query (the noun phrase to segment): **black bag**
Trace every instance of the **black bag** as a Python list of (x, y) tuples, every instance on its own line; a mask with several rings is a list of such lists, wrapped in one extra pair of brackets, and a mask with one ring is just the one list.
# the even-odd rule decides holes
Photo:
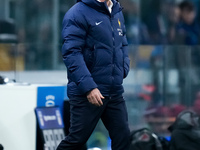
[(3, 150), (4, 149), (2, 145), (0, 143), (0, 150)]
[(191, 150), (199, 150), (200, 148), (200, 119), (199, 115), (196, 114), (196, 112), (189, 110), (184, 110), (186, 111), (182, 111), (177, 117), (175, 122), (168, 128), (171, 133), (172, 133), (171, 138), (170, 144), (170, 148), (174, 150), (180, 150), (184, 149)]
[[(150, 130), (146, 128), (143, 128), (132, 132), (131, 135), (131, 143), (130, 150), (169, 150), (169, 142), (164, 138), (159, 137), (155, 134), (150, 131)], [(161, 144), (163, 143), (164, 145)]]

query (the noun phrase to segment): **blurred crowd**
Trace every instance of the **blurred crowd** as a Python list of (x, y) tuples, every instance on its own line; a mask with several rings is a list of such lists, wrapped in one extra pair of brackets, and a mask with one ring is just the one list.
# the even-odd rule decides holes
[[(123, 10), (126, 23), (127, 31), (127, 36), (129, 44), (154, 45), (160, 44), (189, 45), (196, 45), (200, 44), (200, 17), (199, 12), (200, 0), (133, 0), (119, 0), (121, 4), (125, 9)], [(54, 41), (55, 34), (60, 35), (62, 20), (64, 15), (69, 8), (74, 4), (75, 4), (76, 0), (60, 0), (58, 6), (57, 10), (59, 11), (57, 16), (59, 21), (58, 24), (57, 31), (55, 31), (54, 22), (55, 16), (54, 11), (54, 5), (52, 0), (38, 0), (34, 1), (32, 0), (28, 2), (24, 0), (15, 2), (15, 15), (14, 19), (19, 43), (33, 43), (39, 45), (43, 45), (51, 43)], [(41, 52), (40, 48), (35, 48), (38, 49), (38, 53), (42, 53), (42, 55), (45, 55), (45, 47)], [(56, 43), (61, 44), (62, 42), (59, 38)]]
[[(200, 7), (200, 0), (133, 0), (119, 0), (121, 4), (124, 8), (123, 10), (126, 23), (128, 40), (130, 44), (153, 45), (161, 44), (188, 45), (196, 45), (200, 44), (200, 14)], [(14, 19), (19, 42), (22, 43), (36, 43), (40, 45), (47, 43), (52, 43), (53, 39), (55, 35), (54, 26), (54, 22), (55, 17), (54, 10), (54, 5), (52, 0), (38, 0), (34, 1), (32, 0), (28, 2), (24, 0), (20, 0), (15, 2), (15, 15)], [(58, 6), (58, 19), (59, 21), (57, 30), (57, 34), (61, 35), (60, 34), (61, 26), (63, 17), (67, 10), (74, 4), (75, 4), (76, 0), (60, 0)], [(61, 40), (56, 42), (61, 44)]]
[(199, 26), (200, 20), (199, 11), (200, 1), (198, 0), (157, 0), (151, 0), (147, 1), (143, 0), (139, 1), (126, 2), (127, 0), (121, 3), (125, 6), (125, 18), (127, 23), (128, 37), (129, 43), (136, 44), (148, 44), (154, 45), (158, 44), (191, 45), (196, 45), (200, 44), (200, 24)]

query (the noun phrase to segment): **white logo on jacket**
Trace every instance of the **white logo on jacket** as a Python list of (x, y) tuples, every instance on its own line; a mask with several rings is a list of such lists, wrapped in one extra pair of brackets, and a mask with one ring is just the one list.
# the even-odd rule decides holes
[(98, 22), (94, 23), (96, 24), (96, 26), (100, 25), (103, 21)]

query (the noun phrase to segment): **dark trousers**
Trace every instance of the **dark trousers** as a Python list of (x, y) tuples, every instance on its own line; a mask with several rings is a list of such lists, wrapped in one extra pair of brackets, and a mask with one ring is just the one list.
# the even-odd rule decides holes
[(127, 110), (125, 104), (125, 102), (122, 96), (118, 97), (108, 98), (103, 99), (103, 106), (99, 107), (93, 105), (88, 102), (87, 98), (71, 98), (70, 101), (70, 109), (71, 119), (70, 121), (71, 123), (68, 136), (63, 140), (62, 140), (57, 149), (58, 150), (80, 150), (83, 145), (85, 144), (92, 133), (98, 122), (100, 118), (109, 132), (110, 137), (112, 141), (112, 150), (129, 150), (130, 140), (130, 131), (128, 125), (128, 121)]

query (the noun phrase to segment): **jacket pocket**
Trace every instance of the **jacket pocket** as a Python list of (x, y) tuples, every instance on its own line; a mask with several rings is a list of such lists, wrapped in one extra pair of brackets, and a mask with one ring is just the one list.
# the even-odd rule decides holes
[(91, 48), (86, 48), (84, 54), (84, 59), (87, 67), (90, 72), (93, 68), (95, 64), (95, 47)]
[(124, 69), (124, 78), (126, 78), (129, 72), (130, 63), (130, 59), (127, 57), (125, 57), (124, 60), (124, 65), (123, 63), (124, 67), (123, 65)]

